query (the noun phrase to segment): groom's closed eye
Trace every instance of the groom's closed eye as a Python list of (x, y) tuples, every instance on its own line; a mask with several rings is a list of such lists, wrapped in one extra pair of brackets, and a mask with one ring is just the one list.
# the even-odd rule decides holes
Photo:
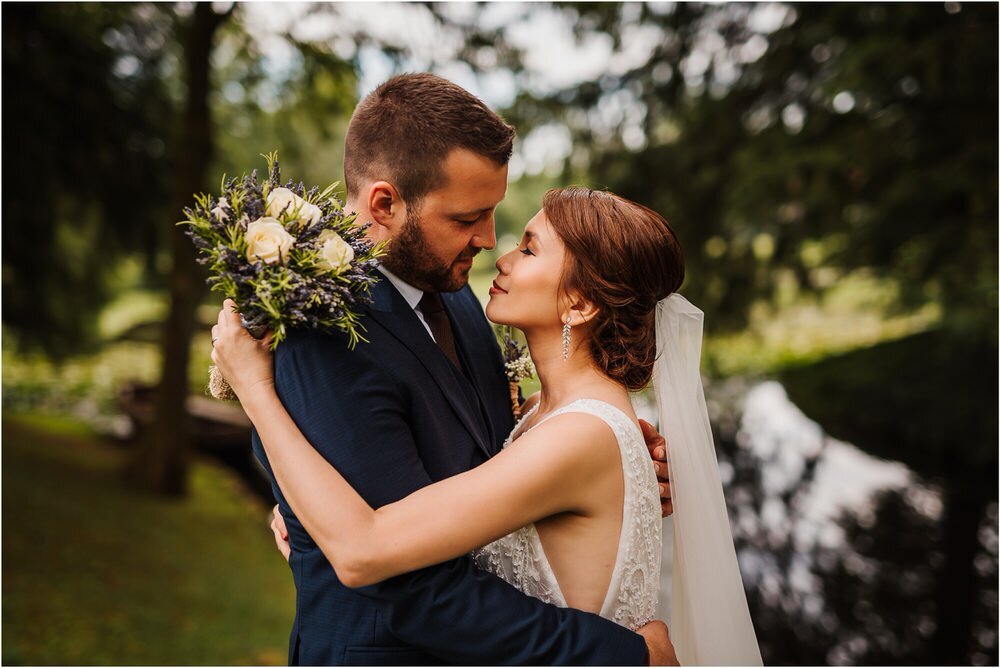
[(492, 207), (474, 211), (462, 212), (452, 214), (452, 219), (459, 223), (467, 225), (472, 225), (480, 221), (482, 217), (492, 211)]

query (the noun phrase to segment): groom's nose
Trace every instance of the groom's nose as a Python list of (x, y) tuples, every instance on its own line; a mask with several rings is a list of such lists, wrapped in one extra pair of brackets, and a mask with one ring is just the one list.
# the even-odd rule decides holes
[(495, 220), (493, 212), (490, 212), (476, 228), (472, 239), (470, 245), (477, 248), (488, 250), (494, 249), (496, 245)]

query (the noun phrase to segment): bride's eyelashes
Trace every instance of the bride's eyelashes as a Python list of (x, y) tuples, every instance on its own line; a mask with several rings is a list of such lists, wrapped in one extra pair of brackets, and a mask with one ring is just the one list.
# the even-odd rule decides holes
[[(523, 239), (522, 240), (514, 244), (515, 248), (521, 253), (525, 255), (529, 255), (533, 256), (535, 255), (530, 249)], [(525, 244), (523, 249), (521, 247), (521, 243)]]

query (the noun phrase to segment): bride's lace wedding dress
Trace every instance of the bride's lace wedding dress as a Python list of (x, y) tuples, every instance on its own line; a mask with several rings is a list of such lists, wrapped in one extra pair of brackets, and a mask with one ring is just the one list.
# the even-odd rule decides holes
[[(592, 399), (580, 399), (554, 411), (540, 422), (564, 413), (583, 413), (596, 416), (608, 424), (615, 434), (620, 450), (624, 484), (624, 498), (621, 530), (615, 564), (600, 615), (630, 629), (634, 630), (655, 618), (658, 604), (661, 552), (662, 521), (657, 482), (642, 434), (637, 425), (621, 410), (605, 402)], [(561, 607), (568, 607), (545, 553), (535, 526), (531, 524), (472, 552), (477, 565), (510, 583), (526, 594)], [(504, 448), (520, 435), (521, 427), (537, 408), (537, 404), (521, 420), (504, 443)]]

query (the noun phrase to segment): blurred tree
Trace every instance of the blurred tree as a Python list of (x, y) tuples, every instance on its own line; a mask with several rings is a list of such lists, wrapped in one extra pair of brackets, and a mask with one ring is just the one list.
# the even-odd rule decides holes
[(24, 4), (4, 5), (3, 12), (4, 174), (3, 323), (22, 348), (38, 348), (58, 357), (95, 343), (94, 326), (100, 306), (108, 299), (116, 263), (126, 254), (142, 253), (151, 266), (164, 234), (160, 227), (147, 222), (161, 218), (165, 212), (171, 101), (162, 74), (173, 18), (158, 5), (109, 4)]
[[(162, 372), (153, 425), (143, 434), (130, 473), (153, 489), (177, 495), (185, 490), (190, 435), (184, 407), (191, 336), (195, 327), (195, 308), (207, 293), (190, 242), (175, 225), (196, 192), (212, 191), (222, 173), (249, 170), (262, 161), (258, 155), (277, 148), (298, 177), (319, 182), (336, 180), (342, 154), (337, 139), (356, 100), (356, 62), (335, 55), (319, 42), (303, 40), (288, 32), (273, 35), (291, 45), (286, 71), (278, 71), (240, 19), (237, 3), (219, 10), (210, 3), (168, 5), (97, 3), (4, 6), (4, 90), (8, 95), (3, 124), (7, 140), (3, 155), (8, 191), (24, 194), (3, 200), (6, 242), (3, 253), (4, 326), (10, 340), (60, 357), (99, 344), (94, 325), (101, 308), (113, 295), (120, 260), (142, 253), (146, 260), (146, 284), (168, 289), (170, 309), (162, 330)], [(217, 137), (213, 113), (225, 124)], [(227, 47), (222, 54), (213, 48), (220, 40)], [(333, 11), (321, 5), (309, 11)], [(220, 141), (224, 155), (213, 150)]]
[[(754, 625), (766, 665), (834, 665), (995, 664), (997, 655), (996, 614), (997, 503), (989, 503), (977, 529), (955, 537), (940, 476), (930, 479), (914, 474), (905, 486), (880, 491), (864, 503), (847, 505), (837, 517), (825, 517), (816, 510), (831, 501), (815, 483), (817, 472), (837, 459), (826, 436), (813, 448), (797, 442), (781, 442), (775, 447), (750, 443), (736, 404), (745, 391), (738, 382), (735, 388), (714, 387), (710, 394), (720, 413), (714, 424), (721, 471), (726, 479), (725, 492)], [(970, 550), (968, 570), (948, 556), (956, 551)], [(955, 608), (955, 601), (941, 595), (951, 585), (964, 608)], [(800, 468), (801, 474), (781, 475)], [(971, 588), (964, 579), (971, 574)], [(843, 480), (846, 489), (853, 481)]]
[(997, 395), (996, 372), (998, 361), (996, 342), (985, 339), (976, 341), (947, 329), (922, 333), (829, 358), (782, 373), (782, 379), (793, 402), (835, 437), (846, 440), (878, 456), (905, 462), (910, 468), (941, 487), (944, 507), (940, 524), (943, 537), (940, 543), (941, 573), (927, 586), (934, 599), (936, 625), (928, 646), (930, 662), (948, 665), (967, 663), (972, 642), (973, 614), (979, 594), (975, 558), (981, 542), (980, 529), (990, 502), (997, 500)]
[[(341, 179), (344, 135), (348, 120), (357, 101), (358, 70), (357, 51), (345, 58), (330, 50), (330, 40), (312, 31), (308, 40), (296, 34), (295, 30), (326, 14), (336, 16), (336, 7), (332, 5), (307, 6), (303, 16), (269, 37), (283, 41), (288, 48), (281, 52), (288, 62), (277, 63), (274, 55), (265, 50), (264, 37), (249, 31), (243, 14), (239, 12), (220, 30), (220, 41), (213, 59), (217, 81), (211, 96), (217, 146), (211, 169), (213, 174), (248, 172), (252, 168), (262, 169), (265, 164), (261, 154), (278, 149), (284, 174), (307, 183), (327, 183)], [(218, 187), (217, 179), (210, 186)]]
[[(180, 227), (174, 225), (169, 234), (172, 264), (168, 280), (170, 308), (163, 330), (161, 377), (156, 396), (153, 422), (143, 435), (135, 458), (133, 472), (148, 487), (162, 493), (177, 495), (186, 493), (192, 433), (186, 406), (190, 345), (195, 323), (195, 308), (204, 289), (195, 260), (195, 249)], [(179, 151), (171, 181), (173, 191), (168, 215), (171, 224), (181, 217), (182, 208), (190, 205), (193, 194), (203, 189), (214, 148), (212, 122), (209, 107), (211, 66), (210, 59), (216, 32), (235, 9), (235, 3), (222, 13), (214, 11), (212, 3), (196, 3), (186, 21), (178, 27), (183, 64), (184, 103), (180, 118)]]
[[(941, 304), (949, 328), (985, 330), (997, 338), (997, 9), (996, 5), (918, 4), (672, 5), (583, 3), (561, 5), (581, 37), (604, 32), (612, 37), (616, 56), (602, 77), (543, 96), (522, 93), (510, 113), (522, 133), (555, 119), (566, 124), (574, 133), (574, 152), (563, 180), (584, 180), (649, 204), (669, 217), (684, 244), (691, 274), (684, 291), (703, 307), (715, 326), (740, 327), (754, 300), (772, 297), (777, 286), (790, 280), (806, 291), (820, 292), (851, 270), (862, 268), (899, 282), (904, 310), (931, 301)], [(653, 45), (645, 50), (630, 48), (636, 43)]]
[[(183, 48), (185, 99), (179, 146), (182, 157), (173, 176), (174, 192), (169, 215), (174, 216), (191, 204), (194, 192), (205, 191), (207, 182), (217, 183), (217, 178), (207, 178), (212, 163), (237, 167), (233, 171), (247, 171), (260, 161), (261, 154), (279, 147), (282, 157), (307, 162), (315, 147), (308, 139), (330, 138), (333, 120), (342, 120), (354, 107), (356, 81), (353, 66), (310, 41), (301, 41), (289, 32), (282, 35), (294, 48), (288, 76), (277, 80), (264, 77), (260, 66), (265, 56), (238, 20), (228, 21), (239, 5), (234, 4), (220, 14), (208, 3), (198, 3), (179, 34)], [(205, 293), (203, 274), (195, 263), (195, 249), (181, 228), (175, 227), (171, 233), (172, 267), (169, 278), (170, 310), (163, 328), (163, 355), (161, 380), (157, 390), (155, 417), (141, 444), (133, 468), (146, 485), (166, 494), (182, 494), (186, 492), (188, 463), (192, 446), (192, 426), (186, 408), (190, 346), (196, 320), (196, 307)], [(222, 105), (212, 105), (213, 96), (213, 50), (219, 31), (228, 23), (233, 30), (222, 35), (234, 56), (229, 59), (226, 86), (239, 90), (239, 103), (219, 114), (227, 121), (246, 124), (246, 115), (254, 118), (260, 130), (251, 142), (241, 141), (241, 149), (220, 159), (216, 152), (218, 123), (212, 117)]]

